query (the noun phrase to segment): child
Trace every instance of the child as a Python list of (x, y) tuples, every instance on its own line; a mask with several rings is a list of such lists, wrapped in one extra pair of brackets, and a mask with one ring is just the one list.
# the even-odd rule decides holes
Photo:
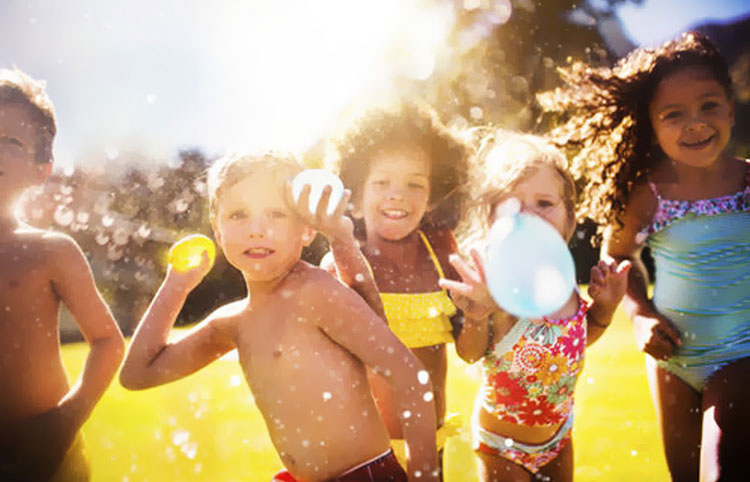
[[(17, 220), (14, 209), (23, 191), (30, 186), (41, 184), (51, 172), (52, 145), (56, 130), (54, 110), (42, 84), (19, 70), (0, 69), (0, 224), (0, 393), (0, 481), (52, 480), (75, 481), (88, 480), (89, 470), (79, 430), (113, 378), (124, 353), (124, 341), (116, 323), (96, 288), (88, 263), (75, 241), (66, 235), (35, 229)], [(61, 358), (58, 330), (58, 312), (61, 301), (72, 314), (90, 349), (82, 374), (74, 387), (70, 387)]]
[[(473, 249), (474, 267), (454, 256), (451, 260), (464, 282), (441, 280), (441, 286), (450, 290), (457, 305), (465, 314), (465, 323), (456, 343), (459, 355), (470, 364), (483, 358), (483, 385), (476, 404), (473, 425), (481, 479), (485, 481), (530, 481), (536, 476), (556, 481), (573, 480), (573, 452), (571, 438), (574, 386), (583, 367), (585, 346), (600, 337), (609, 324), (626, 287), (628, 262), (616, 268), (612, 262), (602, 262), (592, 268), (589, 294), (594, 299), (590, 307), (575, 291), (562, 308), (550, 316), (535, 320), (515, 318), (499, 309), (488, 295), (479, 251)], [(566, 169), (565, 159), (560, 152), (540, 138), (530, 135), (506, 134), (476, 168), (469, 189), (477, 197), (469, 216), (475, 232), (483, 236), (502, 210), (514, 205), (522, 212), (538, 216), (551, 224), (568, 241), (575, 229), (575, 184)]]
[[(742, 389), (750, 367), (750, 188), (750, 168), (747, 161), (734, 158), (725, 152), (734, 121), (731, 81), (726, 62), (707, 38), (692, 32), (656, 48), (635, 50), (611, 69), (590, 69), (578, 64), (566, 72), (567, 86), (542, 98), (548, 109), (569, 112), (571, 120), (558, 131), (558, 141), (583, 149), (574, 161), (579, 172), (588, 178), (586, 213), (606, 228), (603, 256), (632, 260), (638, 268), (631, 272), (625, 307), (633, 321), (638, 345), (647, 355), (647, 370), (662, 434), (668, 467), (674, 480), (750, 480), (745, 436), (750, 430), (750, 392)], [(647, 244), (655, 261), (656, 279), (652, 299), (647, 294), (648, 277), (640, 258), (643, 246)]]
[[(208, 185), (211, 221), (216, 238), (228, 261), (242, 272), (248, 292), (247, 298), (218, 308), (181, 340), (167, 342), (168, 333), (187, 296), (210, 268), (207, 256), (202, 266), (182, 273), (171, 268), (135, 333), (121, 373), (121, 384), (130, 389), (143, 389), (185, 377), (236, 347), (243, 371), (268, 428), (273, 443), (288, 471), (278, 475), (274, 480), (335, 481), (407, 480), (389, 448), (388, 434), (369, 391), (364, 364), (375, 369), (389, 380), (397, 393), (402, 425), (410, 446), (409, 480), (436, 480), (437, 466), (435, 447), (433, 402), (423, 399), (431, 387), (418, 381), (421, 364), (403, 347), (359, 296), (327, 273), (300, 260), (302, 247), (313, 239), (313, 231), (290, 209), (285, 182), (301, 170), (296, 161), (271, 154), (256, 156), (226, 156), (210, 168)], [(319, 226), (322, 232), (343, 233), (345, 197), (336, 211)], [(355, 244), (349, 222), (348, 245)]]
[[(402, 104), (397, 111), (371, 111), (338, 143), (339, 171), (344, 185), (352, 191), (353, 206), (350, 213), (355, 222), (355, 230), (382, 300), (369, 300), (372, 306), (383, 305), (389, 327), (399, 338), (425, 365), (433, 384), (438, 433), (438, 450), (442, 450), (450, 426), (445, 426), (445, 388), (447, 368), (446, 344), (453, 341), (451, 317), (456, 316), (456, 309), (446, 292), (439, 287), (438, 280), (447, 276), (456, 277), (448, 262), (448, 256), (457, 250), (452, 231), (459, 218), (462, 194), (459, 188), (467, 177), (469, 150), (437, 120), (435, 114), (413, 104)], [(397, 419), (398, 409), (387, 386), (376, 377), (371, 377), (371, 384), (379, 407), (393, 439), (403, 438)], [(322, 264), (332, 271), (336, 270), (345, 282), (357, 277), (340, 266), (333, 267), (328, 259)], [(396, 439), (394, 446), (398, 453), (402, 444)]]

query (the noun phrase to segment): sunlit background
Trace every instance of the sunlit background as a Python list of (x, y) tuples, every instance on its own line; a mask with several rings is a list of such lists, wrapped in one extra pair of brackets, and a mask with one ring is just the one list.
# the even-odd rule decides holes
[[(23, 215), (33, 224), (68, 232), (81, 245), (91, 264), (98, 284), (126, 335), (130, 333), (163, 276), (168, 245), (186, 233), (209, 234), (202, 172), (223, 152), (274, 147), (299, 153), (310, 166), (321, 163), (327, 140), (364, 109), (410, 96), (432, 103), (445, 123), (458, 130), (490, 123), (523, 130), (541, 130), (535, 94), (557, 85), (556, 68), (578, 58), (599, 65), (612, 63), (638, 45), (653, 45), (694, 26), (710, 34), (730, 61), (736, 89), (736, 124), (732, 148), (740, 155), (750, 154), (750, 5), (744, 0), (227, 0), (1, 0), (0, 5), (0, 67), (16, 66), (46, 82), (59, 119), (54, 177), (27, 204)], [(224, 360), (190, 378), (143, 395), (126, 392), (114, 384), (84, 428), (96, 480), (268, 480), (268, 474), (280, 467), (235, 362)], [(665, 468), (642, 367), (642, 355), (635, 351), (629, 324), (621, 315), (602, 341), (593, 348), (578, 390), (576, 433), (576, 480), (664, 480)], [(189, 298), (177, 324), (189, 324), (217, 305), (244, 294), (240, 277), (218, 253), (216, 267)], [(477, 372), (451, 356), (448, 396), (449, 409), (461, 411), (466, 423), (479, 379)], [(447, 451), (447, 481), (475, 481), (468, 430)], [(588, 242), (589, 228), (580, 227), (572, 245), (579, 276), (597, 256)], [(86, 353), (86, 346), (72, 343), (64, 351), (65, 362), (74, 377)], [(71, 319), (63, 316), (62, 340), (81, 340)], [(306, 252), (311, 261), (321, 252)]]
[[(312, 147), (349, 113), (402, 92), (406, 80), (427, 80), (434, 74), (453, 81), (462, 67), (454, 63), (515, 14), (536, 8), (532, 0), (335, 0), (235, 1), (132, 0), (127, 2), (84, 0), (0, 1), (0, 65), (16, 65), (47, 82), (58, 113), (60, 128), (56, 145), (57, 167), (116, 160), (122, 152), (136, 153), (147, 159), (166, 160), (184, 146), (199, 146), (211, 153), (273, 146), (302, 151)], [(598, 26), (615, 52), (621, 53), (637, 44), (661, 41), (688, 27), (711, 21), (723, 21), (747, 14), (750, 7), (742, 0), (671, 0), (621, 1), (590, 0), (570, 9), (576, 2), (544, 1), (571, 19), (552, 19), (560, 24), (570, 21)], [(465, 18), (472, 12), (483, 12), (469, 21)]]

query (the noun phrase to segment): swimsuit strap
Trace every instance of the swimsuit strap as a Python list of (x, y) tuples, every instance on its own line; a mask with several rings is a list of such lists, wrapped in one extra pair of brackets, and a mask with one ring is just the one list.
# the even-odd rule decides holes
[(653, 194), (656, 196), (657, 200), (661, 201), (662, 199), (657, 189), (655, 184), (649, 178), (648, 184)]
[[(435, 253), (425, 234), (424, 234), (422, 230), (418, 230), (421, 239), (429, 254), (435, 268), (440, 278), (445, 278), (444, 273)], [(364, 260), (370, 274), (374, 280), (375, 278), (373, 270), (369, 261), (363, 253)]]
[(444, 273), (435, 253), (425, 234), (424, 234), (422, 230), (417, 230), (422, 240), (430, 255), (432, 261), (440, 278), (445, 278)]

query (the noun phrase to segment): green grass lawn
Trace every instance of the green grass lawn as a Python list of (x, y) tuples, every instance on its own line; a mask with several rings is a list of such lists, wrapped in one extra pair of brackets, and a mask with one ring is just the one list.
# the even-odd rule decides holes
[[(257, 481), (266, 482), (282, 466), (266, 434), (265, 427), (236, 361), (224, 358), (184, 380), (142, 392), (128, 392), (115, 382), (107, 391), (83, 429), (93, 474), (93, 481)], [(612, 327), (587, 353), (586, 365), (577, 387), (574, 438), (577, 481), (659, 481), (668, 479), (643, 365), (643, 355), (636, 351), (629, 321), (620, 313)], [(468, 366), (450, 351), (448, 394), (449, 411), (461, 413), (464, 423), (463, 433), (449, 441), (446, 450), (446, 482), (476, 481), (469, 426), (472, 406), (480, 381), (479, 365)], [(77, 377), (87, 352), (86, 344), (71, 344), (63, 347), (63, 357), (71, 378)]]

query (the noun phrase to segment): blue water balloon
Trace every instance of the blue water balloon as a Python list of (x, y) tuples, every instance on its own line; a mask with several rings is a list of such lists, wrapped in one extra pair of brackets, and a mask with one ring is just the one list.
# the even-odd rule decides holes
[(516, 213), (499, 217), (490, 232), (485, 269), (488, 287), (493, 298), (502, 309), (518, 317), (539, 318), (555, 313), (568, 301), (575, 287), (575, 264), (565, 241), (554, 227), (539, 217), (521, 213)]

